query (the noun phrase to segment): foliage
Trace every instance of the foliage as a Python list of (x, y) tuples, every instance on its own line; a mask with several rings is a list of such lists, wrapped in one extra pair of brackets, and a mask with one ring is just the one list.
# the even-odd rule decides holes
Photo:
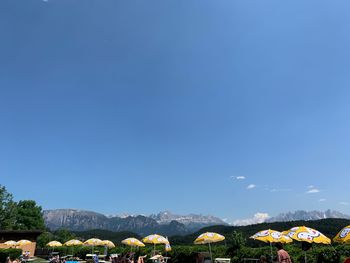
[(16, 219), (16, 204), (13, 200), (13, 196), (7, 191), (5, 187), (0, 185), (0, 229), (7, 230), (13, 229), (15, 225)]
[(42, 214), (42, 208), (36, 205), (36, 202), (32, 200), (27, 200), (19, 201), (18, 203), (13, 201), (13, 196), (7, 191), (5, 187), (0, 185), (0, 229), (5, 230), (44, 230), (45, 228), (44, 220)]
[(9, 256), (11, 260), (18, 258), (19, 258), (22, 253), (22, 250), (18, 249), (14, 249), (13, 248), (9, 249), (0, 249), (0, 263), (4, 263)]
[(37, 206), (36, 202), (32, 200), (22, 200), (24, 201), (19, 201), (17, 204), (17, 212), (15, 229), (20, 230), (43, 230), (45, 229), (45, 225), (44, 220), (42, 214), (42, 208), (39, 206)]

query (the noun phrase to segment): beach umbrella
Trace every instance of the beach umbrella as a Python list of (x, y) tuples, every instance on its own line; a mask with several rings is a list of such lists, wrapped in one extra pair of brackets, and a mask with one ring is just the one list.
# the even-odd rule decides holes
[(139, 240), (135, 238), (128, 238), (123, 240), (122, 239), (121, 243), (132, 247), (143, 247), (146, 245)]
[(53, 252), (55, 247), (61, 247), (62, 245), (63, 244), (58, 241), (52, 241), (48, 243), (47, 242), (46, 246), (54, 248), (53, 249), (53, 251), (52, 249)]
[(339, 243), (350, 243), (350, 225), (345, 227), (334, 237), (333, 241)]
[(112, 241), (108, 240), (102, 240), (103, 247), (104, 246), (105, 246), (109, 248), (114, 248), (115, 246), (115, 245)]
[(142, 239), (142, 242), (150, 244), (153, 244), (154, 246), (154, 255), (155, 253), (155, 246), (158, 244), (164, 244), (168, 243), (168, 240), (164, 237), (160, 235), (156, 234), (151, 234), (153, 235), (150, 235)]
[(23, 246), (27, 245), (32, 244), (32, 242), (28, 240), (22, 239), (24, 240), (20, 240), (16, 242), (16, 246)]
[(172, 249), (170, 243), (166, 243), (168, 244), (165, 244), (165, 250), (166, 252), (170, 252)]
[(290, 243), (294, 241), (289, 237), (285, 235), (284, 236), (281, 232), (269, 229), (267, 230), (263, 230), (258, 232), (249, 238), (256, 240), (263, 241), (261, 242), (269, 243), (270, 245), (271, 257), (272, 262), (273, 260), (272, 243)]
[(91, 246), (92, 248), (92, 253), (93, 255), (93, 250), (95, 246), (102, 246), (104, 245), (102, 241), (103, 240), (101, 240), (97, 238), (93, 238), (86, 240), (83, 244), (86, 246)]
[(17, 242), (12, 240), (11, 240), (4, 242), (4, 245), (11, 247), (15, 247), (17, 244)]
[(214, 243), (219, 242), (225, 240), (225, 237), (217, 233), (211, 232), (206, 232), (197, 237), (197, 238), (194, 242), (194, 244), (208, 244), (209, 248), (209, 250), (212, 263), (213, 261), (211, 249), (211, 243)]
[[(307, 243), (311, 245), (314, 243), (321, 244), (331, 244), (331, 240), (323, 234), (317, 230), (308, 227), (302, 226), (296, 226), (298, 227), (294, 227), (287, 231), (281, 232), (284, 233), (289, 237), (297, 241), (303, 242)], [(307, 258), (306, 253), (306, 249), (305, 252), (305, 263)]]
[(48, 243), (47, 242), (46, 246), (51, 247), (61, 247), (62, 245), (63, 244), (58, 241), (52, 241)]
[(73, 240), (70, 240), (64, 243), (65, 246), (72, 247), (72, 255), (74, 255), (74, 246), (80, 246), (84, 244), (79, 240), (75, 239), (71, 239)]
[(297, 226), (299, 227), (294, 227), (289, 230), (284, 232), (289, 237), (297, 241), (305, 242), (310, 243), (327, 244), (331, 244), (331, 240), (327, 237), (317, 230), (308, 227), (302, 226)]

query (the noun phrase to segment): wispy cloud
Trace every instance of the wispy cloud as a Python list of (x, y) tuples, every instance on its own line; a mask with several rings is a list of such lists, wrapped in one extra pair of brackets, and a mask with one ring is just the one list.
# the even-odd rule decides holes
[(286, 189), (288, 188), (284, 189), (272, 188), (274, 189), (269, 189), (269, 191), (273, 193), (274, 192), (289, 192), (293, 190), (291, 189)]
[(350, 203), (348, 202), (343, 201), (339, 203), (341, 204), (339, 205), (350, 205)]
[(246, 225), (257, 224), (265, 222), (270, 217), (268, 213), (264, 213), (258, 212), (252, 218), (242, 219), (235, 220), (233, 223), (233, 225), (239, 225), (241, 226)]
[(319, 198), (319, 202), (325, 202), (327, 200), (325, 198), (321, 198), (320, 200)]
[(239, 180), (245, 180), (247, 178), (244, 176), (237, 176), (236, 179)]
[(314, 187), (316, 186), (311, 185), (309, 186), (308, 187), (309, 190), (305, 193), (310, 194), (315, 194), (320, 192), (320, 190), (316, 188)]
[(249, 190), (256, 188), (256, 185), (254, 184), (249, 184), (247, 187), (248, 191)]

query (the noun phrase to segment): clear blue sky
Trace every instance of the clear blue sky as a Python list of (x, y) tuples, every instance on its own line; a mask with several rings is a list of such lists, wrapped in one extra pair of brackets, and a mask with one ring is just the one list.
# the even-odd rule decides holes
[(166, 209), (179, 213), (193, 213), (213, 214), (229, 220), (252, 217), (257, 211), (274, 215), (280, 212), (299, 209), (334, 209), (349, 213), (350, 133), (350, 30), (349, 1), (299, 0), (288, 1), (274, 0), (127, 0), (0, 0), (0, 182), (18, 199), (34, 199), (46, 209), (59, 208), (80, 208), (106, 213), (151, 213)]

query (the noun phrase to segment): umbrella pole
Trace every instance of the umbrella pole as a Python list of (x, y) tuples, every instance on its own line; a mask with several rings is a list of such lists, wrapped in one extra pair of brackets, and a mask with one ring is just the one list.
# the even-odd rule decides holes
[(208, 243), (209, 245), (209, 249), (211, 260), (212, 263), (213, 263), (213, 259), (212, 254), (210, 242)]
[(270, 252), (271, 258), (271, 262), (273, 262), (273, 253), (272, 248), (272, 244), (270, 241)]
[(307, 263), (307, 255), (305, 250), (304, 255), (304, 263)]
[(153, 255), (155, 255), (155, 242), (154, 244), (154, 248)]

